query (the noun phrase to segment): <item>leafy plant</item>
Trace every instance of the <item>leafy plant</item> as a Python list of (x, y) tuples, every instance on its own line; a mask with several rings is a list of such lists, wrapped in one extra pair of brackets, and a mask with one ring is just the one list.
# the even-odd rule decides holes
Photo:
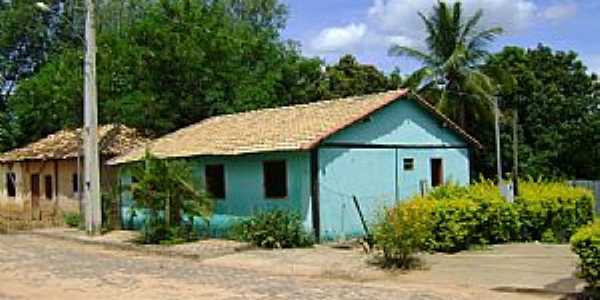
[(579, 256), (580, 260), (579, 266), (580, 268), (579, 276), (587, 281), (591, 288), (597, 290), (600, 286), (600, 221), (597, 221), (592, 224), (579, 229), (572, 237), (570, 241), (573, 251)]
[(430, 193), (427, 198), (437, 202), (434, 217), (434, 226), (432, 238), (428, 244), (431, 250), (447, 252), (454, 252), (466, 249), (473, 245), (480, 245), (492, 243), (502, 243), (510, 241), (519, 236), (520, 230), (520, 222), (517, 208), (503, 199), (498, 189), (493, 182), (483, 179), (478, 182), (467, 187), (462, 187), (452, 184), (440, 187)]
[(593, 211), (594, 200), (591, 192), (583, 188), (573, 187), (561, 182), (549, 182), (528, 180), (520, 182), (521, 190), (520, 196), (516, 199), (515, 204), (519, 211), (520, 219), (522, 224), (521, 237), (525, 240), (541, 240), (544, 233), (549, 230), (552, 232), (557, 242), (567, 242), (573, 233), (579, 228), (592, 222), (593, 218)]
[(307, 247), (314, 244), (314, 237), (305, 230), (302, 219), (299, 214), (280, 210), (273, 210), (271, 211), (260, 212), (253, 216), (236, 224), (232, 228), (232, 236), (237, 239), (242, 241), (249, 242), (259, 247), (266, 248), (288, 248)]
[[(415, 249), (448, 252), (456, 252), (482, 245), (527, 240), (540, 240), (546, 242), (565, 242), (577, 228), (590, 223), (593, 217), (593, 197), (589, 191), (579, 188), (575, 188), (561, 182), (521, 181), (521, 195), (514, 204), (503, 199), (498, 189), (492, 181), (482, 180), (465, 188), (452, 184), (437, 188), (425, 197), (417, 197), (389, 209), (376, 227), (378, 231), (376, 242), (390, 258), (386, 260), (403, 262)], [(430, 230), (423, 244), (417, 243), (421, 238), (422, 220), (415, 217), (410, 221), (398, 216), (417, 215), (427, 217)], [(416, 240), (405, 237), (412, 234), (417, 236)]]
[(79, 213), (65, 213), (64, 216), (64, 223), (70, 227), (77, 228), (80, 226), (82, 219), (81, 221), (81, 217)]
[(384, 265), (407, 269), (413, 266), (414, 259), (413, 255), (417, 252), (426, 249), (427, 240), (431, 237), (433, 225), (432, 218), (436, 205), (433, 201), (425, 199), (417, 199), (400, 204), (386, 211), (381, 219), (375, 226), (373, 235), (376, 245), (383, 250)]
[(541, 240), (541, 242), (550, 244), (557, 243), (558, 241), (554, 234), (554, 233), (551, 229), (547, 229), (542, 235)]
[(455, 252), (466, 249), (472, 244), (479, 244), (480, 241), (475, 240), (476, 236), (476, 232), (479, 222), (478, 214), (479, 210), (477, 205), (473, 200), (462, 198), (442, 201), (437, 201), (433, 218), (435, 222), (432, 228), (432, 241), (429, 243), (433, 250), (445, 252)]
[[(130, 186), (135, 200), (134, 208), (143, 210), (147, 216), (143, 231), (145, 243), (159, 243), (163, 240), (167, 240), (174, 236), (171, 231), (172, 227), (178, 227), (183, 225), (182, 214), (184, 214), (192, 220), (196, 217), (203, 218), (207, 223), (212, 214), (214, 206), (214, 200), (202, 189), (196, 187), (193, 183), (192, 172), (190, 168), (185, 162), (164, 160), (158, 159), (147, 152), (143, 161), (129, 169), (132, 177), (138, 180)], [(194, 226), (188, 226), (189, 230)]]

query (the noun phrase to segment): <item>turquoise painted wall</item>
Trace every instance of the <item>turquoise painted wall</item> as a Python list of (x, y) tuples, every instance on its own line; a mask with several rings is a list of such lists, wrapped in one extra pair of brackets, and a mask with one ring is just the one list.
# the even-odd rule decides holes
[(425, 145), (429, 144), (442, 145), (465, 145), (465, 141), (453, 131), (441, 125), (443, 124), (413, 100), (407, 99), (403, 99), (391, 104), (387, 107), (372, 115), (369, 119), (356, 124), (339, 132), (325, 141), (326, 142), (368, 144), (374, 145), (405, 144), (420, 144)]
[[(207, 164), (223, 164), (225, 175), (225, 198), (217, 200), (215, 214), (211, 220), (210, 229), (214, 235), (222, 235), (232, 223), (241, 217), (249, 216), (259, 211), (278, 208), (297, 212), (304, 218), (305, 226), (310, 230), (312, 226), (310, 195), (310, 152), (274, 152), (236, 156), (206, 156), (189, 158), (188, 160), (192, 166), (194, 178), (199, 186), (205, 185), (204, 169)], [(267, 199), (264, 194), (263, 173), (263, 161), (285, 160), (287, 164), (288, 198), (280, 199)], [(132, 203), (130, 192), (123, 192), (123, 221), (128, 223), (129, 207)], [(129, 176), (124, 172), (123, 183), (127, 185), (130, 181)], [(136, 227), (140, 227), (144, 217), (140, 216), (136, 221)]]
[[(445, 182), (454, 182), (460, 184), (468, 184), (470, 179), (469, 168), (469, 154), (464, 142), (462, 138), (446, 127), (418, 104), (409, 99), (396, 102), (371, 116), (369, 120), (353, 125), (327, 139), (319, 151), (320, 204), (321, 236), (326, 239), (338, 239), (344, 236), (354, 236), (364, 234), (360, 220), (352, 200), (352, 195), (357, 197), (363, 212), (369, 223), (374, 222), (383, 209), (420, 192), (420, 182), (424, 180), (431, 186), (431, 158), (442, 158)], [(335, 147), (338, 143), (374, 146), (379, 145), (422, 145), (427, 147), (417, 149), (397, 148), (361, 148)], [(403, 170), (403, 158), (414, 158), (414, 168), (411, 172)], [(429, 148), (433, 146), (451, 146), (457, 148)]]
[[(412, 100), (401, 100), (372, 115), (369, 120), (358, 123), (328, 138), (319, 149), (319, 179), (321, 235), (325, 240), (364, 234), (352, 199), (353, 195), (357, 196), (367, 220), (372, 223), (384, 208), (420, 192), (420, 181), (425, 180), (430, 184), (430, 159), (435, 158), (443, 159), (444, 180), (467, 185), (469, 181), (469, 154), (464, 140)], [(225, 164), (226, 198), (217, 201), (216, 213), (210, 223), (213, 235), (221, 235), (235, 219), (251, 215), (256, 211), (276, 208), (296, 211), (303, 217), (306, 228), (312, 231), (310, 172), (310, 152), (301, 151), (265, 153), (236, 156), (206, 156), (189, 158), (198, 185), (204, 184), (204, 166), (208, 164)], [(262, 162), (269, 160), (287, 160), (288, 197), (284, 199), (268, 199), (264, 198)], [(124, 224), (128, 224), (129, 207), (132, 202), (130, 193), (124, 192), (123, 210)], [(388, 145), (389, 149), (335, 147), (335, 143), (341, 143), (374, 146)], [(413, 171), (403, 171), (403, 158), (413, 158), (415, 162)], [(390, 145), (427, 145), (418, 149), (396, 148)], [(124, 171), (123, 182), (126, 186), (130, 180)], [(138, 215), (136, 227), (140, 226), (143, 219)], [(444, 146), (453, 148), (431, 148), (431, 146)]]

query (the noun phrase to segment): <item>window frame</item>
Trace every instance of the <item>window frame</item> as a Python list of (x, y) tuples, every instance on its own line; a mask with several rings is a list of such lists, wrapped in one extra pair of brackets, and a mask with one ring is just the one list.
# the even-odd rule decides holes
[[(215, 199), (220, 200), (225, 200), (227, 195), (227, 184), (225, 166), (224, 164), (220, 164), (216, 163), (218, 164), (209, 164), (205, 165), (204, 170), (204, 182), (206, 191), (210, 193), (211, 196), (215, 197)], [(221, 170), (221, 176), (220, 181), (223, 183), (219, 184), (222, 186), (222, 194), (216, 194), (211, 191), (211, 190), (208, 178), (209, 178), (208, 174), (209, 168), (220, 168)]]
[(44, 175), (44, 191), (45, 199), (51, 201), (54, 199), (54, 195), (53, 176), (51, 175)]
[[(263, 191), (265, 199), (280, 200), (287, 199), (289, 195), (288, 170), (287, 162), (284, 158), (280, 160), (266, 160), (262, 162), (263, 180)], [(283, 191), (284, 191), (283, 195), (274, 195), (269, 193), (269, 188), (270, 184), (267, 183), (267, 164), (283, 164), (283, 178), (282, 180), (284, 184), (283, 187)], [(271, 177), (273, 176), (268, 176)]]
[(4, 174), (6, 174), (5, 178), (6, 188), (6, 194), (8, 198), (16, 198), (17, 190), (17, 186), (16, 182), (17, 180), (16, 173), (13, 171), (9, 171)]
[[(412, 157), (406, 157), (404, 158), (403, 159), (403, 171), (414, 171), (415, 169), (415, 159)], [(407, 168), (407, 163), (410, 162), (410, 168)]]

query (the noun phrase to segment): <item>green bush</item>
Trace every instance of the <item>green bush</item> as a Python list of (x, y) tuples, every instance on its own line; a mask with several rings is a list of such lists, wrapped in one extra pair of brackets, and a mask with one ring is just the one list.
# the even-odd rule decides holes
[(149, 218), (143, 226), (141, 238), (138, 242), (145, 244), (153, 244), (172, 245), (196, 241), (200, 239), (200, 235), (193, 229), (193, 224), (184, 222), (180, 225), (176, 225), (166, 226), (165, 220), (159, 217), (157, 218)]
[(436, 208), (433, 215), (434, 226), (431, 238), (428, 244), (430, 250), (446, 252), (454, 252), (470, 248), (473, 245), (500, 243), (511, 241), (519, 235), (520, 222), (517, 209), (503, 198), (495, 185), (490, 181), (484, 180), (467, 187), (461, 187), (450, 184), (436, 189), (426, 197), (436, 203)]
[(593, 209), (594, 201), (592, 193), (586, 189), (569, 186), (568, 184), (555, 182), (542, 182), (526, 181), (520, 183), (520, 194), (515, 203), (519, 211), (521, 226), (521, 240), (541, 240), (545, 232), (551, 230), (557, 242), (567, 242), (573, 233), (579, 228), (590, 223), (593, 219)]
[(600, 221), (597, 221), (592, 224), (581, 228), (573, 235), (570, 241), (571, 242), (572, 250), (579, 256), (580, 260), (579, 264), (580, 268), (579, 276), (587, 281), (590, 287), (597, 290), (600, 286)]
[(384, 256), (384, 264), (387, 266), (392, 266), (406, 269), (412, 267), (413, 254), (426, 248), (427, 241), (430, 239), (433, 222), (431, 217), (435, 209), (435, 202), (424, 199), (418, 199), (413, 201), (402, 203), (386, 211), (374, 228), (374, 239), (378, 247), (383, 250)]
[(302, 219), (299, 214), (278, 210), (259, 212), (259, 213), (234, 225), (232, 229), (232, 236), (236, 239), (254, 244), (259, 247), (266, 248), (288, 248), (307, 247), (314, 244), (314, 239), (312, 235), (306, 232)]
[(479, 220), (477, 215), (478, 211), (478, 206), (474, 201), (464, 198), (458, 198), (460, 199), (436, 201), (436, 204), (433, 216), (434, 224), (432, 231), (431, 240), (429, 244), (432, 250), (447, 252), (454, 252), (466, 249), (474, 242), (475, 235)]
[(519, 238), (521, 224), (519, 217), (519, 212), (517, 208), (503, 198), (498, 189), (493, 182), (483, 180), (468, 187), (468, 197), (476, 203), (478, 207), (478, 223), (474, 235), (473, 241), (483, 244), (490, 244), (505, 243)]
[(64, 223), (70, 227), (77, 228), (80, 226), (81, 221), (81, 217), (79, 213), (65, 213), (64, 216)]
[[(433, 205), (431, 209), (423, 208), (419, 205), (411, 206), (411, 209), (423, 209), (420, 215), (430, 217), (431, 229), (424, 245), (419, 247), (423, 250), (449, 252), (455, 252), (471, 248), (478, 245), (503, 243), (512, 241), (539, 240), (546, 242), (566, 242), (576, 229), (590, 223), (593, 217), (593, 196), (589, 191), (562, 183), (525, 181), (520, 184), (521, 195), (516, 200), (514, 204), (509, 203), (502, 197), (494, 182), (483, 180), (467, 187), (462, 187), (452, 184), (434, 189), (428, 196), (415, 198), (389, 209), (386, 215), (388, 220), (392, 214), (404, 211), (406, 203), (429, 201)], [(382, 234), (376, 235), (376, 243), (385, 251), (392, 246), (399, 249), (412, 247), (403, 245), (404, 241), (398, 240), (405, 232), (418, 231), (422, 227), (417, 219), (414, 223), (408, 222), (397, 222), (402, 225), (393, 226), (381, 222), (377, 225)]]

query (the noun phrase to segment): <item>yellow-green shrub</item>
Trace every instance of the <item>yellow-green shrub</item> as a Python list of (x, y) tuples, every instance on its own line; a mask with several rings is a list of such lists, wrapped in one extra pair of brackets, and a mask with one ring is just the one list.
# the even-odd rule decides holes
[(600, 287), (600, 221), (597, 221), (592, 224), (581, 228), (573, 235), (570, 241), (571, 242), (572, 250), (579, 256), (580, 260), (579, 264), (580, 268), (579, 276), (587, 281), (592, 288), (596, 288)]
[(467, 187), (460, 187), (453, 184), (435, 189), (427, 198), (437, 202), (434, 218), (434, 230), (432, 238), (428, 244), (431, 250), (447, 252), (453, 252), (466, 249), (475, 244), (504, 243), (518, 237), (520, 225), (517, 209), (503, 198), (493, 182), (484, 180)]
[(435, 200), (430, 200), (436, 203), (435, 209), (433, 215), (433, 224), (431, 239), (428, 244), (432, 250), (447, 252), (455, 252), (466, 248), (471, 244), (479, 241), (473, 241), (479, 222), (477, 203), (467, 198), (455, 198), (457, 199)]
[(593, 218), (593, 209), (594, 201), (592, 193), (586, 189), (570, 186), (566, 183), (554, 182), (545, 182), (525, 181), (520, 183), (520, 196), (516, 199), (515, 204), (519, 211), (520, 219), (522, 224), (521, 237), (524, 240), (541, 240), (544, 234), (549, 235), (550, 230), (558, 242), (566, 242), (576, 230), (582, 226), (589, 224)]
[[(521, 181), (521, 196), (517, 198), (514, 204), (507, 202), (501, 195), (495, 184), (490, 181), (483, 180), (467, 187), (449, 185), (437, 188), (425, 197), (418, 197), (391, 208), (376, 227), (379, 232), (375, 237), (377, 244), (393, 257), (404, 257), (413, 249), (452, 252), (467, 249), (473, 245), (503, 243), (512, 241), (531, 240), (539, 240), (565, 242), (576, 229), (591, 222), (593, 215), (593, 196), (588, 190), (575, 188), (564, 183)], [(412, 244), (421, 241), (423, 218), (430, 218), (427, 223), (431, 230), (423, 244)], [(399, 240), (415, 231), (420, 235), (416, 240)], [(404, 216), (412, 214), (419, 215), (414, 221), (404, 219)]]
[(411, 201), (398, 204), (394, 207), (389, 209), (383, 214), (382, 218), (374, 228), (373, 235), (377, 246), (383, 250), (385, 262), (388, 266), (394, 266), (402, 268), (406, 268), (410, 267), (411, 258), (414, 253), (425, 249), (427, 241), (430, 237), (432, 230), (432, 217), (436, 204), (435, 202), (427, 199), (418, 198)]

